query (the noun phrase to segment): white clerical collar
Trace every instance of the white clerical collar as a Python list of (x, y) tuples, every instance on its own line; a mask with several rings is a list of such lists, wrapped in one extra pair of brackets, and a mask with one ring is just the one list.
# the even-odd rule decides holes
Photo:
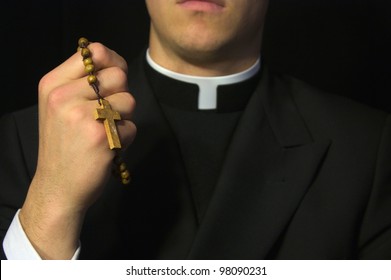
[(184, 82), (195, 84), (197, 84), (199, 88), (198, 109), (201, 110), (209, 110), (217, 108), (217, 87), (221, 85), (227, 85), (241, 82), (246, 80), (250, 78), (256, 74), (259, 70), (261, 66), (260, 59), (257, 60), (256, 63), (246, 70), (238, 73), (224, 76), (209, 77), (195, 76), (187, 75), (174, 72), (163, 67), (154, 62), (151, 57), (148, 50), (146, 53), (146, 59), (150, 66), (158, 72), (171, 78)]

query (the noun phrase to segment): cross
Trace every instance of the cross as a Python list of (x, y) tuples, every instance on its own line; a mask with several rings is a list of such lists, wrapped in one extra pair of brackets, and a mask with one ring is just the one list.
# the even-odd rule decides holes
[(108, 101), (104, 99), (100, 99), (100, 107), (96, 109), (95, 114), (95, 119), (98, 120), (102, 120), (104, 121), (104, 125), (110, 149), (121, 148), (121, 144), (119, 138), (115, 122), (117, 120), (121, 120), (121, 117), (119, 113), (113, 110), (112, 109), (109, 102)]

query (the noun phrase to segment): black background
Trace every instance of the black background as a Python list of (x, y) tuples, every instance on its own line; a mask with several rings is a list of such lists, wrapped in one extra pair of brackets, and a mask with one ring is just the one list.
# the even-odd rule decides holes
[[(391, 17), (390, 13), (391, 1), (387, 0), (270, 0), (269, 11), (266, 22), (262, 55), (272, 69), (290, 74), (320, 88), (337, 94), (344, 95), (375, 107), (391, 112)], [(59, 1), (39, 0), (35, 1), (19, 0), (2, 0), (0, 6), (1, 71), (0, 76), (2, 100), (1, 114), (28, 106), (37, 102), (37, 86), (40, 78), (75, 52), (78, 38), (84, 36), (93, 41), (99, 41), (110, 47), (130, 61), (147, 44), (149, 25), (148, 15), (143, 0), (78, 1), (64, 0)]]

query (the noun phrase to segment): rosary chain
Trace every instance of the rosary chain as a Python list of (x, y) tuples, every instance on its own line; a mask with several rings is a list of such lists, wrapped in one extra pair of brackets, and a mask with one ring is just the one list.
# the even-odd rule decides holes
[[(87, 80), (89, 84), (93, 89), (98, 98), (99, 106), (104, 98), (100, 95), (98, 83), (99, 84), (97, 77), (95, 73), (95, 66), (92, 59), (92, 55), (90, 49), (88, 48), (89, 42), (87, 38), (81, 37), (78, 41), (78, 51), (80, 51), (83, 61), (85, 71), (87, 75)], [(117, 149), (116, 154), (113, 161), (114, 165), (113, 171), (114, 175), (115, 175), (121, 179), (122, 184), (126, 185), (130, 183), (131, 179), (130, 174), (126, 165), (126, 164), (121, 157), (119, 149)]]

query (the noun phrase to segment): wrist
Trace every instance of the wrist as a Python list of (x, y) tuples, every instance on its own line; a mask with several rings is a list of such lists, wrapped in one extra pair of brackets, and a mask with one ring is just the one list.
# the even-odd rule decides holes
[(85, 213), (81, 212), (65, 210), (61, 208), (49, 207), (30, 202), (27, 200), (20, 211), (19, 216), (20, 223), (30, 242), (42, 259), (71, 259), (79, 245), (79, 240), (81, 228), (84, 219)]

